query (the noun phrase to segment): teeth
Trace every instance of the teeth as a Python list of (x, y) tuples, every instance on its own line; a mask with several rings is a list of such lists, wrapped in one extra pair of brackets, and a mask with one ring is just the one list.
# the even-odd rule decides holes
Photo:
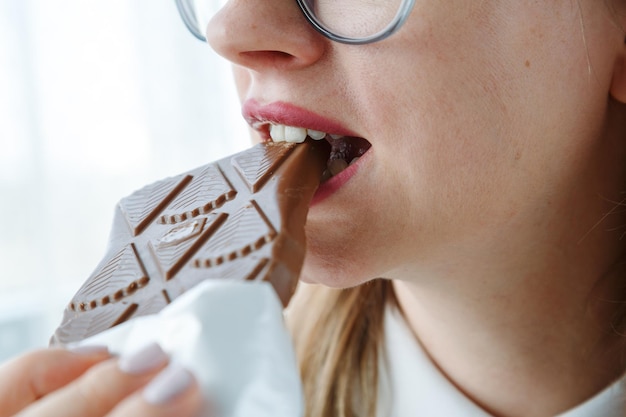
[(315, 140), (323, 140), (327, 135), (336, 140), (343, 137), (342, 135), (329, 135), (325, 132), (300, 127), (296, 127), (279, 124), (270, 124), (270, 136), (274, 142), (282, 142), (303, 143), (307, 136)]
[[(333, 141), (337, 141), (345, 136), (332, 134), (321, 131), (299, 127), (290, 126), (279, 124), (270, 124), (269, 131), (271, 139), (275, 142), (279, 142), (302, 143), (309, 137), (314, 140), (322, 140), (326, 138)], [(323, 172), (321, 180), (323, 182), (345, 170), (350, 165), (358, 161), (359, 157), (355, 157), (349, 163), (345, 158), (345, 143), (341, 142), (331, 142), (333, 148), (330, 159), (327, 163), (327, 167)]]
[(309, 136), (313, 139), (316, 140), (320, 140), (325, 138), (326, 134), (325, 132), (309, 129), (307, 131)]
[(282, 142), (286, 141), (285, 134), (285, 126), (283, 125), (272, 125), (274, 124), (270, 125), (270, 136), (274, 142)]
[(307, 129), (298, 127), (284, 126), (284, 133), (285, 141), (293, 143), (303, 143), (307, 136)]

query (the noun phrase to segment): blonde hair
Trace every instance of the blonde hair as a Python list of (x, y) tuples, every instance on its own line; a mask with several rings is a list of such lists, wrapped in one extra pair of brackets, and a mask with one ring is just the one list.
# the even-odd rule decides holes
[(378, 364), (382, 346), (384, 309), (389, 302), (396, 303), (390, 281), (379, 279), (354, 288), (344, 289), (334, 289), (318, 285), (308, 285), (299, 289), (289, 308), (287, 322), (293, 336), (302, 376), (306, 406), (305, 417), (375, 417), (376, 413), (378, 385)]

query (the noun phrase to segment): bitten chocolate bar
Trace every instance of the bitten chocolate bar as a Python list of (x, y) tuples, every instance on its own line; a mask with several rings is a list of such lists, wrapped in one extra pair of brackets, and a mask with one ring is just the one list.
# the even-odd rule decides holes
[(135, 317), (156, 313), (199, 282), (209, 279), (261, 280), (270, 281), (283, 304), (287, 305), (296, 288), (305, 252), (304, 227), (310, 201), (317, 187), (328, 156), (328, 150), (320, 143), (308, 141), (302, 144), (264, 142), (237, 154), (177, 176), (148, 185), (120, 201), (116, 208), (108, 251), (93, 273), (78, 291), (65, 310), (62, 322), (51, 339), (51, 344), (64, 344), (81, 340)]

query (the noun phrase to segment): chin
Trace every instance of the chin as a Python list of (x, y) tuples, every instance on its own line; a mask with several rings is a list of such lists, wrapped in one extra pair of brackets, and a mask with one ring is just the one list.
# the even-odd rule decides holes
[(371, 279), (363, 277), (367, 276), (359, 273), (358, 268), (353, 268), (347, 263), (345, 259), (337, 259), (335, 256), (330, 259), (321, 259), (307, 252), (300, 276), (300, 281), (309, 284), (318, 284), (337, 289), (353, 287), (365, 283)]
[(334, 288), (348, 288), (356, 286), (377, 278), (384, 274), (389, 266), (388, 258), (396, 259), (388, 251), (394, 251), (393, 245), (389, 244), (381, 248), (380, 242), (385, 236), (378, 231), (378, 227), (372, 228), (366, 226), (367, 221), (357, 222), (352, 221), (361, 214), (346, 210), (347, 214), (341, 212), (336, 208), (331, 207), (323, 211), (319, 211), (312, 216), (310, 210), (305, 229), (306, 233), (306, 250), (300, 277), (301, 282), (314, 283)]

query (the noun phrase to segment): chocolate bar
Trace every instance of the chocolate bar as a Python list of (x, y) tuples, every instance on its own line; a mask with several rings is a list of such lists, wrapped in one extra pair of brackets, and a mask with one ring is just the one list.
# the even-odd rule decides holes
[(285, 307), (296, 289), (305, 251), (305, 237), (304, 228), (310, 200), (318, 186), (329, 152), (323, 143), (308, 141), (302, 144), (265, 142), (239, 153), (180, 175), (151, 184), (122, 199), (117, 205), (107, 253), (93, 273), (74, 296), (65, 310), (62, 321), (52, 337), (51, 345), (64, 344), (82, 340), (135, 317), (156, 313), (199, 282), (210, 279), (265, 280), (272, 284)]

